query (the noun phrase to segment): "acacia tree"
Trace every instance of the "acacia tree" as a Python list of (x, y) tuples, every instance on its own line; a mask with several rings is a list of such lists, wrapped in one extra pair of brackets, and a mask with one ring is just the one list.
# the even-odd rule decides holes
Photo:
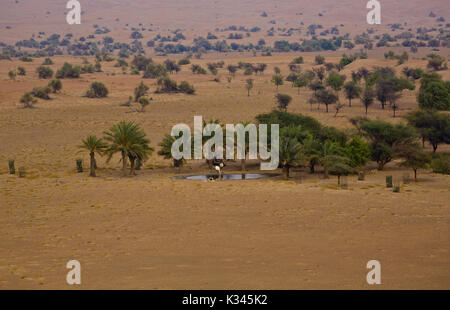
[(308, 77), (304, 74), (300, 74), (294, 82), (293, 86), (298, 88), (298, 94), (300, 94), (300, 88), (308, 85), (309, 81)]
[(375, 96), (375, 94), (372, 88), (368, 86), (366, 86), (362, 92), (361, 101), (363, 104), (365, 108), (365, 113), (367, 116), (368, 112), (368, 108), (373, 104)]
[(315, 94), (316, 100), (320, 103), (325, 104), (326, 108), (326, 109), (327, 114), (329, 110), (328, 106), (331, 104), (335, 104), (338, 100), (338, 96), (333, 93), (332, 92), (325, 89), (320, 89), (322, 90), (317, 91), (316, 96)]
[(370, 120), (361, 118), (354, 123), (368, 139), (370, 143), (371, 158), (378, 163), (378, 170), (383, 170), (384, 166), (397, 156), (398, 156), (398, 151), (407, 147), (415, 143), (417, 138), (416, 130), (413, 127), (402, 124), (391, 124), (391, 123), (379, 120)]
[(248, 92), (248, 96), (250, 96), (250, 90), (253, 88), (254, 84), (253, 82), (255, 81), (252, 79), (247, 79), (246, 82), (246, 88)]
[(404, 160), (399, 165), (413, 169), (414, 173), (414, 179), (417, 183), (417, 170), (423, 168), (421, 169), (427, 168), (430, 162), (430, 157), (424, 152), (420, 148), (419, 144), (412, 144), (400, 150), (399, 149), (399, 154)]
[(284, 83), (283, 80), (283, 76), (280, 74), (276, 74), (272, 76), (272, 83), (274, 83), (276, 87), (276, 88), (278, 92), (278, 87)]
[(135, 98), (135, 102), (138, 102), (139, 98), (147, 95), (148, 91), (149, 91), (149, 87), (143, 83), (143, 81), (141, 81), (141, 83), (135, 88), (134, 92)]
[(351, 100), (356, 98), (360, 97), (362, 90), (362, 89), (357, 83), (353, 81), (348, 81), (350, 82), (345, 83), (343, 87), (344, 87), (345, 96), (349, 101), (349, 107), (351, 107)]
[(345, 76), (339, 75), (338, 73), (332, 72), (331, 72), (327, 78), (326, 80), (326, 84), (332, 88), (336, 93), (336, 94), (341, 90), (343, 85), (344, 85)]
[(405, 117), (410, 125), (415, 127), (419, 132), (421, 136), (423, 147), (426, 140), (429, 142), (433, 148), (433, 152), (435, 153), (439, 145), (443, 143), (450, 144), (450, 115), (440, 112), (432, 110), (417, 110), (407, 114)]
[(89, 151), (90, 159), (90, 176), (92, 177), (96, 177), (96, 175), (95, 170), (97, 166), (96, 164), (95, 153), (102, 155), (106, 148), (107, 148), (107, 144), (100, 138), (101, 139), (98, 138), (94, 135), (89, 135), (86, 139), (82, 140), (82, 144), (78, 147)]
[(292, 99), (293, 98), (289, 95), (285, 94), (276, 94), (275, 97), (277, 101), (278, 107), (280, 110), (284, 110), (286, 113), (287, 109), (287, 108)]

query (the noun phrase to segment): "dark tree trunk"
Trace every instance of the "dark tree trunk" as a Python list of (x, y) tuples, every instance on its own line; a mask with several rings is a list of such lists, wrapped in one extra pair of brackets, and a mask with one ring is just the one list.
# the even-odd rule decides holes
[(328, 104), (326, 104), (326, 113), (328, 113)]
[(414, 179), (416, 183), (417, 181), (417, 169), (414, 169)]
[(351, 98), (349, 98), (349, 107), (351, 107)]
[(246, 159), (244, 158), (245, 159), (241, 159), (241, 171), (245, 171), (246, 169)]
[(285, 179), (289, 179), (289, 171), (290, 167), (287, 165), (285, 165), (284, 169), (284, 173)]
[(136, 175), (135, 170), (135, 168), (136, 158), (132, 157), (131, 159), (130, 157), (130, 175)]
[(366, 106), (366, 116), (367, 114), (367, 109), (370, 107)]
[(328, 166), (324, 166), (324, 178), (327, 179), (329, 178), (328, 171)]
[(436, 153), (436, 151), (438, 147), (439, 146), (435, 143), (432, 144), (433, 149), (433, 153)]
[(92, 177), (96, 177), (95, 168), (96, 170), (95, 158), (95, 154), (96, 153), (92, 152), (90, 154), (90, 176)]
[(126, 172), (127, 166), (127, 159), (125, 153), (125, 152), (122, 151), (122, 161), (123, 167), (122, 165), (123, 175), (126, 176), (127, 174), (127, 170)]

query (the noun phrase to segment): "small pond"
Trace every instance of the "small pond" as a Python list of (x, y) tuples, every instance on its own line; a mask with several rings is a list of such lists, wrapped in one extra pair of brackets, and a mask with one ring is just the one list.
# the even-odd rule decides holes
[[(244, 174), (223, 174), (221, 178), (221, 180), (243, 180), (258, 179), (279, 176), (279, 174), (258, 174), (246, 173)], [(219, 175), (215, 174), (204, 174), (200, 175), (187, 175), (173, 176), (173, 178), (177, 179), (198, 180), (217, 180), (219, 179)]]

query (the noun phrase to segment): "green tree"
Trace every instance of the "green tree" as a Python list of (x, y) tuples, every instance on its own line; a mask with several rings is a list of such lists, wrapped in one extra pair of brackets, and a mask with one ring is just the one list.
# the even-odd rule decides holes
[(421, 80), (421, 84), (418, 95), (417, 99), (419, 103), (419, 108), (425, 109), (450, 110), (450, 82), (443, 82), (441, 76), (434, 72), (430, 74), (423, 73)]
[(276, 94), (275, 97), (277, 101), (278, 107), (281, 110), (287, 111), (287, 108), (292, 99), (293, 98), (289, 95), (285, 94)]
[(279, 155), (279, 162), (283, 169), (285, 178), (288, 179), (289, 175), (290, 168), (296, 166), (301, 163), (302, 159), (302, 147), (298, 139), (298, 135), (301, 128), (300, 126), (291, 126), (287, 127), (281, 128), (280, 132)]
[(154, 149), (149, 146), (150, 141), (146, 137), (145, 132), (141, 129), (140, 125), (133, 122), (128, 122), (122, 121), (113, 126), (107, 131), (104, 132), (105, 136), (104, 140), (109, 144), (105, 152), (108, 156), (107, 161), (109, 162), (113, 155), (117, 153), (121, 153), (122, 166), (123, 174), (126, 175), (127, 163), (127, 158), (130, 158), (130, 175), (135, 175), (135, 161), (138, 159), (143, 162), (150, 156)]
[(20, 66), (17, 68), (17, 75), (24, 76), (26, 75), (26, 69), (24, 67)]
[(137, 102), (140, 97), (146, 96), (149, 90), (149, 87), (143, 83), (143, 81), (141, 81), (141, 83), (135, 88), (134, 93), (135, 97), (134, 101)]
[(365, 108), (365, 112), (367, 116), (368, 113), (368, 108), (373, 104), (375, 96), (375, 93), (371, 87), (367, 86), (366, 86), (362, 92), (361, 101), (363, 104)]
[(272, 82), (276, 87), (276, 88), (278, 92), (278, 87), (281, 85), (283, 85), (283, 76), (280, 74), (276, 74), (272, 76)]
[(352, 167), (356, 168), (357, 167), (361, 167), (365, 166), (370, 156), (370, 149), (368, 143), (358, 136), (356, 136), (347, 143), (344, 148), (345, 154), (349, 160), (348, 164)]
[(248, 92), (248, 96), (250, 96), (250, 90), (253, 88), (254, 84), (253, 82), (255, 81), (252, 79), (247, 79), (246, 82), (246, 88)]
[(407, 147), (417, 141), (417, 132), (413, 127), (402, 124), (394, 124), (379, 120), (360, 119), (359, 124), (358, 125), (361, 131), (370, 141), (371, 159), (377, 162), (379, 170), (383, 170), (384, 166), (392, 160), (397, 155), (397, 150)]
[(16, 76), (17, 75), (15, 71), (11, 70), (8, 72), (8, 75), (11, 80), (15, 80)]
[(414, 179), (417, 183), (417, 170), (427, 168), (430, 162), (430, 156), (422, 151), (419, 144), (412, 144), (400, 150), (399, 151), (399, 156), (403, 158), (403, 160), (399, 165), (413, 169), (414, 173)]
[(341, 90), (343, 85), (344, 85), (344, 77), (335, 72), (331, 72), (328, 76), (326, 80), (326, 84), (332, 88), (336, 93)]
[(335, 104), (338, 100), (338, 99), (337, 95), (336, 95), (330, 91), (325, 89), (322, 89), (316, 92), (315, 99), (320, 103), (325, 104), (326, 108), (326, 109), (327, 114), (329, 110), (328, 106), (332, 104)]
[(319, 144), (319, 147), (317, 152), (318, 160), (319, 164), (323, 167), (324, 171), (324, 178), (329, 178), (329, 170), (330, 166), (332, 166), (335, 161), (344, 161), (343, 156), (342, 157), (343, 151), (341, 147), (340, 147), (338, 143), (328, 140), (323, 143)]
[[(158, 145), (162, 148), (158, 151), (158, 155), (162, 156), (166, 159), (172, 159), (174, 167), (181, 167), (185, 163), (185, 159), (184, 158), (180, 159), (176, 159), (172, 157), (172, 153), (171, 150), (172, 146), (175, 141), (175, 138), (168, 134), (166, 134), (163, 139)], [(183, 152), (182, 148), (180, 151)]]
[(102, 98), (107, 97), (109, 91), (108, 90), (105, 85), (101, 82), (93, 82), (90, 87), (86, 93), (86, 96), (90, 98)]
[(42, 79), (47, 79), (52, 78), (53, 74), (53, 70), (50, 67), (46, 66), (38, 66), (36, 70), (37, 73), (39, 78)]
[(362, 90), (362, 89), (357, 83), (353, 81), (350, 81), (344, 84), (345, 97), (349, 100), (349, 107), (351, 107), (351, 100), (360, 97)]
[(298, 75), (296, 80), (294, 82), (294, 87), (298, 88), (298, 94), (300, 94), (300, 88), (302, 87), (306, 87), (308, 85), (309, 81), (309, 80), (306, 74), (301, 74), (299, 75)]
[(450, 144), (450, 115), (433, 110), (417, 110), (407, 114), (405, 117), (410, 125), (415, 127), (419, 132), (422, 138), (422, 142), (428, 141), (432, 145), (434, 154), (435, 153), (439, 145), (443, 143)]
[(21, 97), (20, 101), (23, 105), (23, 108), (32, 108), (37, 101), (30, 92), (27, 92)]
[(145, 107), (149, 105), (150, 104), (150, 100), (146, 97), (140, 97), (138, 100), (138, 102), (141, 106), (141, 112), (144, 112), (145, 111)]
[(95, 153), (102, 155), (106, 148), (107, 148), (107, 144), (100, 138), (100, 139), (95, 136), (91, 135), (89, 135), (86, 139), (82, 140), (82, 144), (78, 147), (89, 151), (90, 159), (90, 176), (92, 177), (96, 177), (96, 173), (95, 172), (96, 168), (96, 164)]
[(55, 93), (56, 93), (62, 89), (62, 83), (60, 79), (54, 79), (50, 81), (48, 85), (54, 94)]

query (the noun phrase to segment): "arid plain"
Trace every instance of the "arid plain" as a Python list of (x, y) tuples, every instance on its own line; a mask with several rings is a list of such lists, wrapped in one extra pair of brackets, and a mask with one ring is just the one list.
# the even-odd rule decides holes
[[(66, 282), (66, 263), (75, 258), (82, 265), (82, 289), (436, 289), (450, 289), (450, 176), (419, 169), (418, 181), (402, 185), (399, 194), (385, 187), (386, 174), (399, 178), (413, 171), (398, 167), (397, 161), (388, 164), (384, 171), (377, 171), (374, 162), (368, 165), (365, 181), (358, 181), (356, 175), (347, 176), (348, 189), (337, 188), (335, 175), (325, 180), (319, 168), (315, 174), (310, 174), (307, 168), (294, 172), (290, 181), (280, 177), (258, 180), (208, 182), (172, 179), (174, 175), (208, 173), (208, 166), (202, 161), (190, 161), (179, 170), (155, 152), (134, 177), (122, 177), (118, 155), (107, 164), (104, 157), (98, 157), (97, 178), (88, 177), (89, 154), (77, 148), (88, 134), (102, 135), (103, 131), (122, 120), (138, 122), (143, 127), (156, 151), (165, 134), (178, 122), (193, 126), (193, 115), (201, 115), (205, 120), (218, 119), (223, 123), (253, 122), (257, 114), (269, 112), (276, 107), (274, 96), (277, 92), (270, 79), (276, 66), (286, 75), (293, 57), (304, 56), (303, 71), (315, 67), (314, 54), (324, 55), (327, 61), (338, 63), (344, 50), (335, 52), (305, 53), (276, 53), (270, 57), (252, 56), (248, 53), (209, 53), (191, 62), (203, 66), (212, 61), (266, 63), (268, 67), (263, 75), (253, 75), (254, 86), (249, 97), (245, 88), (246, 77), (240, 70), (229, 83), (227, 69), (219, 69), (217, 82), (211, 74), (193, 75), (188, 65), (169, 77), (177, 81), (187, 81), (195, 86), (196, 95), (151, 93), (152, 101), (143, 114), (135, 102), (131, 107), (122, 107), (141, 80), (155, 92), (156, 80), (123, 73), (113, 62), (102, 62), (102, 72), (83, 74), (77, 79), (62, 79), (63, 89), (49, 100), (39, 100), (34, 109), (23, 109), (19, 101), (23, 93), (49, 82), (38, 78), (35, 71), (44, 58), (27, 63), (17, 60), (0, 60), (0, 289), (71, 289)], [(313, 92), (303, 87), (299, 93), (287, 81), (278, 91), (292, 96), (289, 112), (310, 115), (324, 124), (351, 131), (350, 118), (364, 115), (364, 108), (356, 98), (352, 107), (346, 106), (335, 116), (307, 103)], [(393, 60), (382, 59), (383, 49), (369, 50), (369, 59), (357, 59), (340, 72), (348, 76), (362, 66), (369, 68), (391, 66), (399, 74), (405, 66), (426, 69), (427, 61), (419, 59), (429, 51), (422, 51), (400, 66)], [(369, 108), (368, 117), (396, 122), (406, 122), (401, 116), (417, 108), (416, 97), (419, 81), (415, 91), (404, 91), (399, 103), (398, 117), (393, 118), (391, 110), (381, 110), (378, 101)], [(367, 261), (377, 259), (382, 265), (382, 286), (369, 286), (366, 281)], [(83, 97), (90, 84), (95, 81), (103, 82), (110, 92), (107, 98), (95, 99)], [(82, 57), (52, 56), (54, 72), (66, 62), (82, 65)], [(18, 167), (25, 166), (26, 178), (9, 174), (7, 163), (13, 157)], [(8, 80), (8, 71), (23, 65), (28, 75)], [(4, 37), (9, 41), (18, 34), (33, 30), (26, 23), (12, 27), (17, 34)], [(240, 163), (230, 162), (224, 173), (239, 173)], [(157, 64), (168, 58), (179, 60), (181, 55), (151, 56)], [(83, 158), (85, 173), (76, 173), (75, 158)], [(241, 24), (232, 20), (229, 10), (219, 25)], [(249, 162), (249, 172), (260, 171), (258, 162)], [(204, 21), (198, 24), (189, 20), (189, 27), (205, 29)], [(439, 71), (444, 80), (450, 80), (450, 70)], [(257, 11), (270, 10), (271, 6), (264, 2)], [(438, 152), (450, 152), (449, 145), (441, 145)], [(448, 49), (442, 49), (441, 55), (448, 58)], [(352, 19), (348, 13), (341, 16), (347, 21)], [(87, 57), (89, 63), (95, 63), (95, 57)]]

